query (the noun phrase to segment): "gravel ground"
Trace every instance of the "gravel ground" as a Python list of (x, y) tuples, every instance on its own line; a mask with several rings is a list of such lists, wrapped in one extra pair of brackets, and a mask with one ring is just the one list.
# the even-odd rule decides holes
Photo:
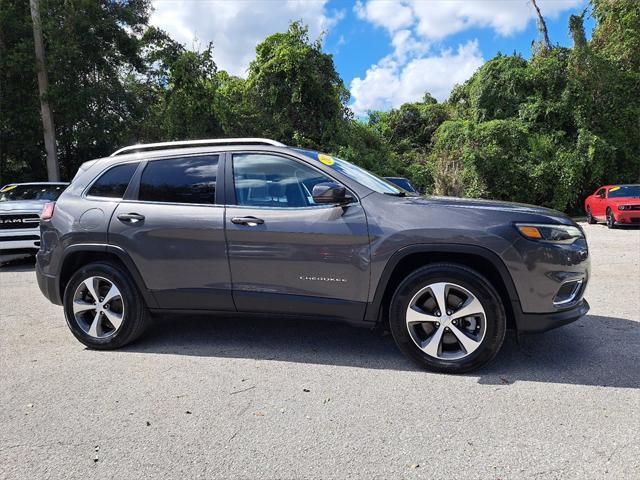
[(67, 330), (61, 308), (48, 303), (36, 287), (32, 262), (14, 262), (0, 269), (0, 478), (118, 478), (617, 478), (640, 479), (640, 229), (608, 230), (603, 226), (585, 225), (592, 254), (592, 278), (586, 295), (592, 306), (590, 315), (566, 327), (541, 335), (524, 337), (519, 346), (511, 335), (493, 364), (464, 377), (419, 372), (396, 349), (391, 338), (339, 324), (236, 319), (184, 318), (159, 320), (142, 340), (126, 349), (109, 353), (86, 350)]

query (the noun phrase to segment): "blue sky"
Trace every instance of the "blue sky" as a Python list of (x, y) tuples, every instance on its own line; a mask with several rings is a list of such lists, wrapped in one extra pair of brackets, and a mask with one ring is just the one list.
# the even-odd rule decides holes
[[(390, 109), (408, 101), (418, 101), (427, 90), (440, 100), (446, 99), (453, 85), (464, 81), (483, 63), (499, 52), (510, 54), (516, 51), (528, 59), (531, 51), (531, 41), (538, 38), (534, 9), (528, 0), (196, 0), (153, 0), (155, 10), (150, 20), (190, 48), (199, 48), (211, 41), (214, 46), (214, 57), (219, 68), (244, 77), (248, 64), (254, 57), (255, 45), (269, 34), (284, 30), (291, 20), (302, 19), (310, 28), (311, 35), (315, 37), (324, 31), (324, 49), (333, 55), (336, 66), (351, 94), (350, 107), (360, 116), (372, 109)], [(572, 45), (568, 30), (568, 17), (585, 9), (586, 0), (537, 0), (546, 20), (552, 42), (567, 46)], [(593, 27), (593, 21), (589, 18), (585, 25), (589, 36)]]

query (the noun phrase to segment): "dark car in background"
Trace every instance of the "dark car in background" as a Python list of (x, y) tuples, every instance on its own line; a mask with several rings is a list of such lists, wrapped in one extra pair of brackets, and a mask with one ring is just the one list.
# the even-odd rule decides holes
[(335, 157), (263, 139), (224, 139), (131, 146), (82, 166), (71, 185), (46, 212), (41, 221), (42, 240), (36, 267), (39, 288), (53, 303), (63, 305), (68, 326), (77, 339), (91, 348), (113, 350), (141, 336), (152, 313), (172, 312), (288, 316), (304, 319), (340, 320), (363, 326), (389, 328), (399, 348), (419, 365), (437, 371), (464, 373), (493, 359), (503, 343), (507, 326), (522, 332), (540, 332), (574, 321), (589, 310), (583, 293), (589, 277), (589, 254), (583, 230), (572, 220), (560, 212), (536, 206), (486, 200), (414, 196), (355, 165)]
[(40, 232), (39, 227), (40, 215), (45, 204), (56, 200), (68, 185), (68, 183), (42, 182), (34, 182), (32, 183), (14, 183), (6, 185), (0, 189), (0, 254), (3, 258), (27, 255), (34, 255), (40, 247)]
[(408, 192), (413, 193), (418, 193), (418, 192), (407, 178), (401, 177), (383, 177), (388, 181)]

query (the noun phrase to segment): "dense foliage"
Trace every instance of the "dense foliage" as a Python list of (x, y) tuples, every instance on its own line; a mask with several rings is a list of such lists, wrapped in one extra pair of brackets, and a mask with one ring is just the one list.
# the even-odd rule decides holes
[[(600, 184), (640, 181), (640, 2), (632, 0), (592, 0), (590, 12), (571, 17), (568, 27), (574, 39), (573, 47), (535, 48), (529, 61), (518, 55), (498, 55), (486, 63), (465, 84), (456, 86), (447, 101), (439, 104), (428, 92), (420, 102), (406, 104), (387, 112), (371, 112), (366, 120), (354, 118), (347, 106), (349, 93), (335, 69), (331, 55), (322, 51), (321, 39), (311, 41), (305, 26), (295, 21), (286, 32), (271, 35), (258, 45), (246, 79), (232, 76), (215, 65), (215, 44), (194, 52), (172, 40), (167, 34), (149, 25), (150, 0), (40, 0), (50, 85), (49, 99), (54, 112), (58, 153), (63, 178), (70, 178), (81, 162), (107, 154), (125, 144), (163, 140), (231, 136), (262, 136), (333, 153), (383, 175), (405, 175), (429, 193), (514, 200), (551, 206), (566, 211), (576, 210), (582, 197)], [(29, 3), (23, 0), (0, 0), (0, 182), (41, 179), (46, 175)], [(586, 39), (582, 16), (591, 14), (597, 22), (591, 40)]]

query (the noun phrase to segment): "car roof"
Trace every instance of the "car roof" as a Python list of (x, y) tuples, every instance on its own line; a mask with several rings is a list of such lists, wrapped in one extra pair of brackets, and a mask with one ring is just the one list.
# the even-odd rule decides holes
[(223, 152), (229, 153), (240, 152), (284, 153), (303, 158), (316, 168), (344, 183), (361, 198), (374, 190), (348, 177), (343, 173), (330, 167), (319, 158), (323, 154), (315, 150), (293, 147), (280, 144), (261, 143), (261, 138), (256, 141), (250, 139), (246, 142), (240, 142), (233, 138), (231, 143), (224, 142), (189, 145), (185, 146), (180, 142), (163, 144), (162, 148), (138, 151), (127, 151), (106, 157), (88, 161), (83, 164), (74, 178), (74, 182), (87, 172), (92, 171), (91, 177), (95, 178), (96, 169), (102, 171), (116, 165), (127, 163), (165, 159), (184, 155), (188, 156), (205, 155), (216, 155)]

